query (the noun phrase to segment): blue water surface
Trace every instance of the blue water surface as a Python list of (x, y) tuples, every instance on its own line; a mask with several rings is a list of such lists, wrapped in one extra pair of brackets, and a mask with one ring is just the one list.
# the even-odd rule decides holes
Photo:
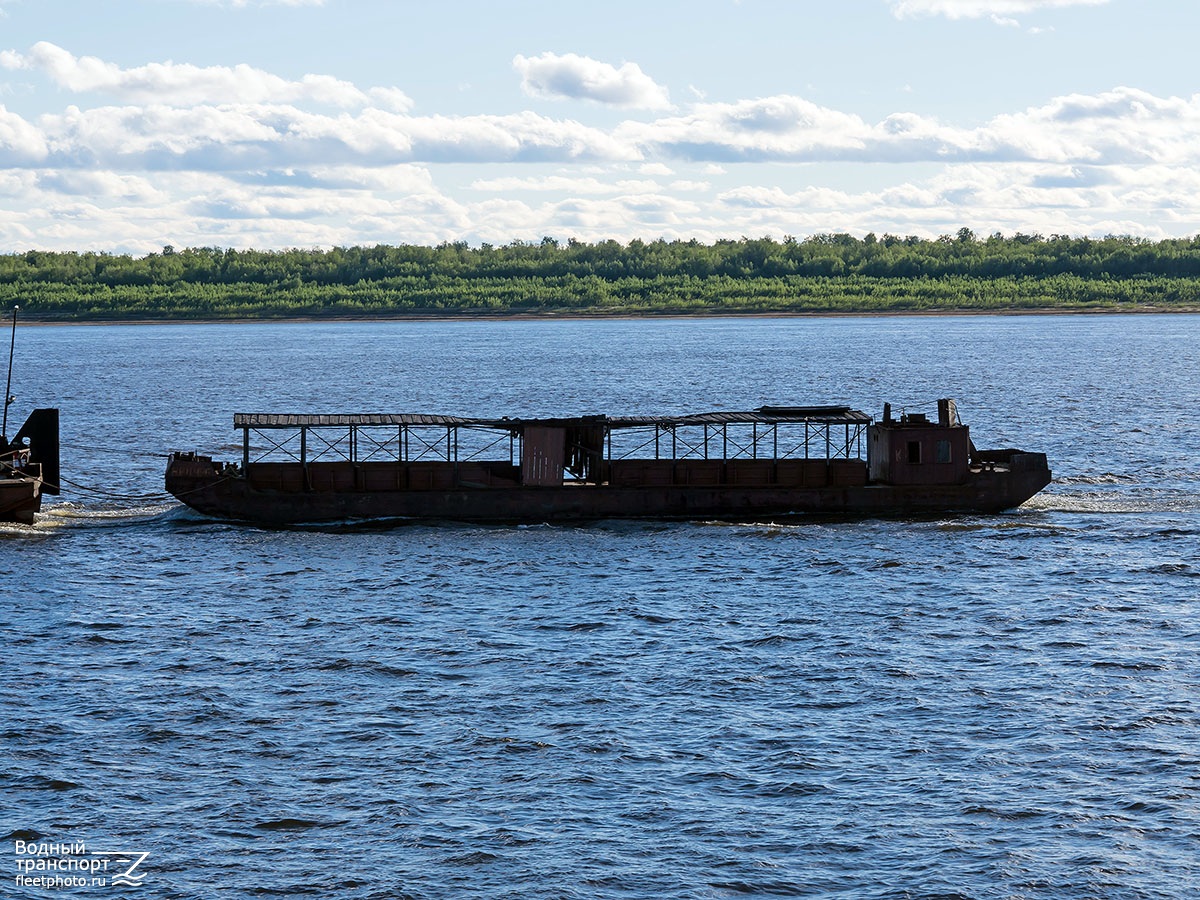
[[(1189, 316), (984, 317), (530, 321), (29, 327), (18, 332), (13, 417), (42, 404), (62, 408), (65, 489), (33, 527), (0, 526), (0, 790), (0, 896), (439, 898), (480, 897), (1170, 898), (1200, 895), (1200, 439), (1200, 318)], [(674, 413), (814, 402), (931, 412), (941, 396), (955, 397), (978, 445), (1046, 451), (1056, 482), (1023, 508), (995, 517), (785, 524), (603, 522), (585, 527), (483, 527), (443, 523), (262, 529), (205, 520), (161, 493), (166, 453), (181, 448), (237, 459), (233, 412), (425, 412), (477, 415)], [(145, 853), (140, 888), (30, 886), (17, 880), (31, 844)]]

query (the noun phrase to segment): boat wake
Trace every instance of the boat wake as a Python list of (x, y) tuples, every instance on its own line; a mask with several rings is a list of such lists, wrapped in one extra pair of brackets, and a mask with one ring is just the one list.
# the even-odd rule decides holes
[(86, 506), (76, 502), (65, 502), (43, 507), (33, 526), (24, 526), (34, 533), (78, 527), (115, 527), (167, 517), (181, 510), (180, 504), (172, 502), (159, 502), (129, 506), (114, 504)]
[(1034, 496), (1024, 503), (1020, 509), (1048, 512), (1112, 515), (1159, 513), (1200, 513), (1200, 494), (1188, 491), (1156, 491), (1140, 491), (1136, 494), (1122, 491), (1055, 491)]

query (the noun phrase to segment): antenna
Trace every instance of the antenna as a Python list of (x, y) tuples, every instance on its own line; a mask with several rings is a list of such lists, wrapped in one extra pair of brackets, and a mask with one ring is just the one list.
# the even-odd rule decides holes
[(7, 433), (7, 419), (9, 407), (15, 399), (11, 394), (11, 385), (13, 361), (15, 346), (15, 335), (19, 306), (14, 306), (13, 310), (12, 333), (10, 344), (10, 355), (6, 388), (4, 396), (5, 397), (3, 415), (3, 423), (0, 427), (0, 436), (6, 437)]

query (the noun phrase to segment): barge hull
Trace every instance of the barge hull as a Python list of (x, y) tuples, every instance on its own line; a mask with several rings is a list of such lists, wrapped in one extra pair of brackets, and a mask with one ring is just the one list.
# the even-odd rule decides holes
[(32, 524), (41, 507), (41, 478), (9, 477), (0, 480), (0, 521)]
[(328, 521), (390, 518), (485, 522), (553, 522), (629, 518), (752, 520), (799, 515), (846, 517), (901, 517), (948, 513), (996, 513), (1019, 505), (1050, 483), (1049, 469), (1032, 468), (1027, 471), (985, 471), (972, 476), (966, 483), (951, 485), (872, 485), (814, 487), (744, 486), (689, 486), (625, 487), (606, 485), (531, 486), (418, 490), (293, 491), (255, 488), (244, 478), (213, 474), (200, 477), (168, 473), (167, 488), (186, 504), (211, 517), (279, 525)]

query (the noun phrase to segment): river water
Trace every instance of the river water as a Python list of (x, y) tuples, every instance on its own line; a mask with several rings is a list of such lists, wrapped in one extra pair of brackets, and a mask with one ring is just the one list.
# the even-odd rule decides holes
[[(485, 897), (1175, 898), (1200, 894), (1200, 389), (1200, 317), (1176, 315), (28, 327), (18, 331), (12, 419), (41, 404), (62, 408), (64, 489), (34, 527), (0, 526), (2, 896), (113, 896), (112, 886), (50, 887), (20, 881), (39, 859), (106, 860), (146, 852), (128, 896), (180, 898), (317, 895), (330, 898)], [(208, 521), (164, 499), (161, 476), (169, 450), (193, 449), (237, 459), (233, 412), (429, 412), (477, 415), (672, 413), (821, 402), (933, 412), (938, 396), (955, 397), (978, 445), (1046, 451), (1056, 481), (1024, 508), (999, 516), (892, 522), (760, 524), (602, 522), (585, 527), (353, 526), (272, 530)]]

